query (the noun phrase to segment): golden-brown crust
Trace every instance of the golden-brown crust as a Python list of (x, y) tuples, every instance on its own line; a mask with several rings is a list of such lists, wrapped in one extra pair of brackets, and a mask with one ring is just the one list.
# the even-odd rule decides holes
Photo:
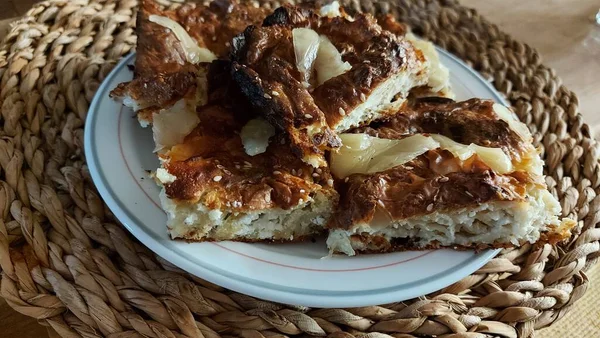
[(241, 211), (262, 210), (276, 208), (287, 210), (293, 208), (303, 201), (308, 201), (317, 192), (325, 194), (333, 198), (337, 195), (330, 185), (331, 177), (326, 168), (316, 169), (304, 163), (296, 156), (290, 153), (286, 144), (282, 144), (283, 139), (275, 137), (271, 140), (266, 152), (255, 156), (250, 156), (246, 154), (238, 134), (246, 119), (236, 115), (230, 110), (217, 104), (205, 106), (198, 111), (201, 122), (182, 144), (176, 145), (164, 157), (169, 160), (163, 165), (168, 172), (178, 178), (173, 183), (165, 184), (167, 196), (172, 199), (189, 203), (200, 203), (210, 209), (223, 209)]
[[(235, 0), (216, 0), (205, 6), (195, 3), (186, 3), (176, 9), (166, 9), (151, 0), (142, 0), (138, 11), (136, 28), (137, 44), (134, 78), (131, 82), (121, 84), (111, 92), (111, 97), (118, 98), (131, 97), (142, 108), (162, 109), (189, 94), (195, 93), (197, 72), (197, 66), (189, 63), (177, 37), (168, 29), (149, 20), (150, 15), (165, 16), (177, 22), (195, 39), (199, 46), (207, 48), (219, 57), (226, 57), (229, 52), (232, 38), (250, 24), (259, 23), (266, 14), (266, 9), (239, 3)], [(140, 114), (140, 120), (151, 122), (151, 114)]]
[[(416, 51), (409, 42), (399, 39), (395, 35), (381, 29), (372, 16), (365, 14), (357, 14), (353, 21), (340, 17), (320, 17), (312, 9), (284, 5), (266, 18), (262, 27), (251, 26), (235, 39), (232, 54), (235, 62), (233, 76), (254, 106), (282, 131), (288, 134), (293, 144), (303, 156), (315, 154), (320, 155), (326, 150), (338, 147), (339, 141), (332, 132), (344, 117), (340, 112), (349, 112), (356, 108), (375, 88), (395, 74), (408, 69), (419, 69), (424, 60), (423, 55)], [(306, 81), (297, 69), (292, 34), (292, 29), (301, 27), (307, 27), (328, 38), (342, 54), (343, 60), (349, 62), (352, 69), (319, 85), (306, 87)]]
[(407, 163), (378, 173), (368, 174), (354, 174), (336, 184), (336, 188), (341, 197), (337, 210), (327, 226), (334, 229), (350, 229), (357, 224), (370, 223), (377, 217), (387, 216), (387, 222), (428, 214), (437, 211), (441, 212), (463, 208), (475, 207), (480, 204), (495, 201), (519, 201), (525, 199), (525, 186), (532, 183), (528, 175), (522, 173), (506, 175), (498, 175), (475, 157), (463, 162), (454, 157), (449, 152), (441, 150), (432, 150)]
[(524, 142), (509, 126), (506, 122), (500, 119), (493, 109), (494, 101), (475, 98), (460, 102), (456, 102), (450, 99), (439, 97), (426, 97), (416, 99), (408, 104), (397, 114), (390, 118), (374, 122), (368, 126), (357, 128), (349, 132), (358, 133), (365, 133), (376, 137), (390, 139), (400, 139), (418, 133), (441, 134), (461, 144), (475, 144), (486, 147), (500, 148), (515, 161), (519, 161), (524, 152), (531, 150), (531, 145)]
[[(526, 187), (532, 185), (546, 188), (540, 177), (521, 170), (503, 175), (496, 174), (476, 156), (463, 161), (453, 156), (448, 150), (431, 150), (409, 162), (382, 172), (370, 174), (354, 174), (335, 184), (340, 196), (339, 207), (329, 224), (330, 228), (349, 229), (356, 224), (372, 222), (378, 210), (388, 217), (388, 221), (404, 219), (410, 217), (474, 206), (492, 201), (517, 201), (526, 199)], [(516, 163), (520, 161), (524, 153), (533, 149), (531, 145), (524, 142), (493, 110), (494, 102), (490, 100), (472, 99), (457, 103), (448, 98), (417, 98), (394, 116), (386, 120), (373, 122), (368, 126), (357, 128), (350, 132), (363, 133), (380, 138), (399, 139), (416, 134), (441, 134), (461, 144), (475, 144), (487, 147), (501, 148)]]

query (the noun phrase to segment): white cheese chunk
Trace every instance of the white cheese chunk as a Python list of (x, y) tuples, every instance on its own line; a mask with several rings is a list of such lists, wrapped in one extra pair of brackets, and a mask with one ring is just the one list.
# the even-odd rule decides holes
[(157, 113), (153, 114), (153, 119), (152, 128), (154, 139), (156, 146), (155, 151), (171, 147), (182, 142), (187, 135), (193, 130), (200, 121), (196, 113), (195, 108), (192, 102), (186, 102), (185, 99), (181, 99), (172, 106), (168, 108), (162, 109)]
[(162, 168), (158, 168), (155, 174), (155, 176), (161, 183), (166, 184), (173, 183), (177, 178), (177, 177), (169, 173), (166, 169)]
[(346, 72), (352, 68), (350, 64), (342, 60), (341, 54), (326, 36), (321, 35), (318, 53), (315, 62), (315, 68), (317, 75), (317, 85), (320, 85), (330, 79), (338, 76)]
[(216, 59), (216, 55), (206, 48), (198, 46), (198, 44), (179, 23), (165, 16), (150, 15), (148, 20), (171, 30), (180, 42), (183, 49), (186, 55), (186, 58), (188, 62), (195, 64), (202, 62), (210, 62)]
[(314, 30), (307, 28), (296, 28), (292, 30), (293, 41), (296, 63), (297, 68), (304, 78), (302, 81), (308, 83), (313, 69), (313, 65), (318, 53), (320, 40), (319, 35)]
[(265, 120), (261, 118), (257, 118), (249, 121), (242, 129), (240, 135), (245, 151), (249, 156), (254, 156), (265, 152), (268, 146), (270, 138), (275, 135), (275, 130), (273, 126)]

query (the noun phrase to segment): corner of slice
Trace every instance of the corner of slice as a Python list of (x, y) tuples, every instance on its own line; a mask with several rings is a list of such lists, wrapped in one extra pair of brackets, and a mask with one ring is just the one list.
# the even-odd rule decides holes
[(122, 102), (126, 106), (131, 107), (137, 114), (140, 124), (144, 127), (151, 125), (154, 117), (175, 104), (190, 110), (188, 115), (195, 115), (195, 106), (204, 104), (202, 82), (204, 77), (202, 63), (209, 62), (218, 57), (228, 56), (231, 39), (248, 25), (259, 22), (265, 17), (265, 9), (241, 4), (234, 0), (216, 0), (205, 6), (197, 3), (186, 3), (176, 8), (165, 8), (153, 0), (142, 0), (138, 11), (136, 24), (137, 46), (133, 81), (121, 84), (110, 93), (111, 97)]
[(507, 108), (488, 100), (472, 99), (461, 103), (441, 98), (416, 99), (414, 104), (387, 121), (378, 122), (342, 135), (343, 145), (338, 153), (332, 154), (331, 170), (338, 181), (336, 185), (341, 201), (329, 224), (330, 232), (328, 244), (331, 251), (352, 255), (358, 253), (448, 247), (483, 249), (515, 246), (542, 241), (555, 243), (568, 237), (574, 224), (572, 220), (558, 218), (561, 209), (557, 199), (548, 192), (543, 175), (543, 162), (531, 142), (531, 136), (524, 125)]

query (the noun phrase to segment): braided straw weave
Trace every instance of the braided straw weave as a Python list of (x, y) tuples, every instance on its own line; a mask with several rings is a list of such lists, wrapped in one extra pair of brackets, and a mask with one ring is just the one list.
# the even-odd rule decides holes
[(525, 247), (506, 250), (475, 273), (437, 293), (406, 302), (350, 309), (315, 309), (271, 303), (226, 290), (183, 272), (143, 247), (119, 225), (100, 198), (90, 178), (83, 153), (83, 127), (87, 109), (96, 89), (120, 57), (134, 50), (135, 1), (52, 0), (38, 4), (16, 23), (0, 46), (0, 98), (2, 121), (0, 144), (0, 264), (2, 271), (1, 296), (16, 310), (50, 326), (63, 337), (219, 337), (268, 338), (309, 335), (342, 338), (399, 338), (436, 335), (449, 338), (502, 337), (532, 337), (535, 329), (542, 328), (561, 318), (584, 294), (589, 283), (585, 272), (599, 257), (600, 186), (599, 149), (578, 112), (578, 98), (561, 84), (554, 71), (542, 65), (535, 50), (514, 40), (474, 12), (453, 1), (397, 0), (349, 0), (346, 6), (371, 12), (392, 12), (413, 29), (471, 64), (507, 96), (521, 119), (529, 125), (546, 158), (549, 188), (560, 198), (563, 214), (579, 221), (570, 241), (559, 246)]

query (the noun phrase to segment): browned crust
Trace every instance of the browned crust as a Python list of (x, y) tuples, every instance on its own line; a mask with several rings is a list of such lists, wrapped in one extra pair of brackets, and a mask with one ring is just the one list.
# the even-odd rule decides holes
[[(503, 249), (516, 247), (511, 243), (505, 243), (497, 242), (490, 244), (479, 243), (471, 245), (458, 245), (444, 246), (435, 241), (424, 246), (416, 245), (417, 239), (411, 239), (405, 238), (392, 240), (392, 243), (378, 236), (374, 236), (365, 234), (353, 235), (353, 240), (357, 240), (367, 245), (371, 243), (380, 248), (370, 248), (363, 250), (355, 250), (356, 254), (374, 254), (409, 251), (432, 250), (442, 249), (446, 248), (461, 251), (474, 250), (477, 252), (490, 249)], [(542, 233), (538, 241), (533, 244), (536, 248), (546, 244), (555, 245), (571, 238), (571, 230), (576, 224), (576, 222), (568, 222), (567, 226), (548, 230)], [(519, 246), (526, 244), (528, 242), (521, 242)]]
[(327, 227), (334, 229), (350, 229), (356, 224), (375, 222), (387, 222), (423, 215), (438, 211), (444, 211), (473, 206), (493, 201), (515, 201), (524, 200), (526, 195), (526, 186), (535, 182), (525, 173), (515, 173), (508, 175), (498, 175), (476, 158), (461, 162), (446, 151), (432, 150), (403, 165), (382, 172), (371, 174), (354, 174), (336, 184), (337, 191), (340, 195), (340, 203)]
[[(255, 107), (282, 131), (286, 133), (301, 156), (320, 155), (326, 150), (338, 147), (340, 143), (331, 130), (344, 118), (339, 111), (349, 112), (362, 103), (362, 98), (367, 96), (381, 83), (395, 74), (409, 69), (418, 71), (425, 58), (409, 42), (399, 39), (392, 33), (382, 30), (373, 17), (365, 14), (357, 14), (352, 22), (341, 17), (331, 18), (319, 17), (312, 9), (283, 5), (265, 19), (262, 27), (251, 26), (235, 39), (232, 53), (234, 62), (233, 77)], [(299, 27), (308, 27), (328, 37), (352, 66), (349, 71), (328, 81), (317, 87), (305, 87), (303, 78), (296, 68), (292, 34), (292, 30)], [(309, 133), (313, 129), (319, 130), (314, 134)]]
[(465, 101), (457, 102), (450, 99), (438, 97), (426, 97), (416, 99), (408, 104), (397, 114), (390, 118), (374, 122), (367, 126), (354, 129), (352, 133), (363, 133), (380, 138), (399, 139), (419, 133), (441, 134), (461, 144), (475, 144), (486, 147), (500, 148), (516, 162), (520, 161), (523, 154), (532, 150), (532, 145), (522, 140), (509, 126), (506, 122), (500, 119), (493, 109), (494, 101), (474, 98)]
[[(315, 231), (315, 233), (310, 235), (298, 236), (294, 236), (293, 239), (275, 239), (271, 238), (267, 239), (252, 239), (244, 237), (236, 237), (226, 240), (229, 241), (247, 243), (256, 243), (279, 244), (296, 243), (308, 241), (311, 241), (323, 235), (324, 231)], [(203, 238), (199, 239), (192, 239), (188, 237), (194, 237), (194, 234), (188, 234), (183, 237), (179, 237), (173, 238), (173, 240), (184, 241), (188, 243), (201, 242), (217, 242), (221, 240), (208, 237)]]
[[(208, 7), (195, 3), (186, 3), (176, 9), (166, 9), (151, 0), (142, 0), (138, 11), (136, 28), (137, 46), (134, 79), (130, 82), (121, 84), (111, 92), (110, 96), (119, 99), (129, 96), (143, 108), (155, 110), (169, 106), (185, 96), (195, 92), (197, 72), (196, 66), (188, 63), (179, 41), (171, 31), (148, 20), (151, 15), (165, 16), (181, 24), (188, 33), (198, 42), (199, 46), (207, 48), (221, 58), (228, 55), (232, 38), (247, 26), (261, 21), (266, 14), (266, 9), (240, 4), (235, 0), (214, 0)], [(151, 122), (151, 114), (142, 112), (138, 117), (144, 121)]]
[(182, 144), (176, 145), (164, 157), (169, 160), (163, 165), (168, 172), (177, 177), (174, 182), (165, 185), (167, 196), (182, 203), (201, 203), (211, 209), (245, 211), (275, 208), (290, 209), (298, 205), (300, 199), (306, 201), (317, 193), (322, 193), (337, 199), (337, 194), (329, 184), (332, 180), (327, 168), (316, 169), (304, 163), (296, 156), (290, 152), (287, 144), (282, 144), (283, 139), (279, 137), (272, 138), (266, 152), (255, 156), (247, 156), (238, 133), (246, 120), (221, 105), (209, 105), (198, 110), (201, 122)]

